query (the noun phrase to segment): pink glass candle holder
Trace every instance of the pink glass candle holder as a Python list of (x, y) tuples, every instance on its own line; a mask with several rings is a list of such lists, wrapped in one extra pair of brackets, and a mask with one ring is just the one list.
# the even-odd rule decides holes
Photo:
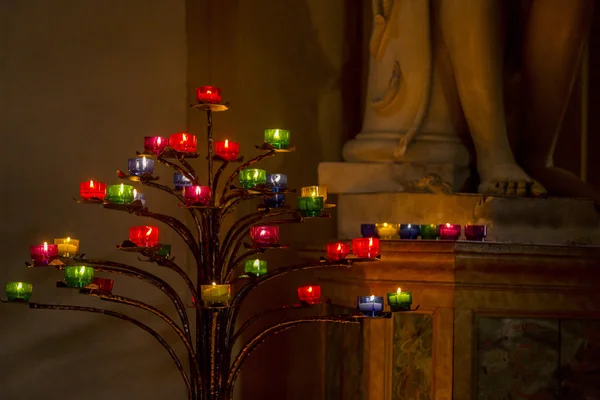
[(358, 257), (365, 258), (376, 258), (379, 254), (379, 239), (370, 237), (371, 238), (356, 238), (352, 240), (352, 250), (354, 254)]
[(467, 240), (472, 241), (485, 241), (487, 234), (487, 227), (484, 225), (465, 225), (465, 236)]
[(81, 182), (80, 185), (80, 195), (83, 200), (91, 200), (93, 199), (104, 200), (106, 193), (107, 184), (90, 180), (91, 181)]
[(311, 286), (302, 286), (297, 288), (299, 300), (306, 303), (311, 304), (316, 304), (320, 302), (321, 292), (321, 286), (309, 285)]
[(163, 153), (165, 149), (169, 142), (166, 138), (158, 136), (145, 136), (144, 141), (144, 149), (148, 152), (157, 156)]
[(448, 240), (455, 241), (459, 239), (461, 232), (461, 225), (455, 224), (445, 223), (447, 224), (440, 224), (439, 227), (440, 240)]
[(153, 247), (159, 244), (158, 235), (159, 231), (157, 227), (153, 226), (135, 226), (130, 228), (129, 240), (135, 244), (140, 247)]
[(279, 226), (252, 226), (250, 232), (251, 238), (255, 244), (260, 245), (274, 245), (279, 243)]
[(174, 150), (178, 152), (185, 153), (195, 153), (197, 146), (197, 140), (196, 136), (188, 133), (176, 133), (169, 136), (169, 146)]
[(230, 140), (221, 141), (215, 142), (215, 154), (228, 161), (233, 161), (237, 159), (239, 155), (240, 149), (240, 144), (236, 142), (228, 141)]
[(327, 256), (329, 260), (340, 260), (345, 258), (350, 252), (350, 246), (346, 243), (340, 242), (336, 242), (338, 243), (333, 243), (327, 244)]
[(213, 86), (203, 86), (196, 89), (196, 98), (199, 103), (220, 103), (222, 100), (221, 93), (221, 89), (217, 87)]
[(207, 186), (200, 186), (194, 185), (192, 186), (185, 186), (183, 189), (183, 195), (186, 205), (189, 206), (197, 205), (206, 206), (210, 203), (211, 195), (211, 188)]
[(30, 246), (30, 253), (34, 266), (45, 266), (49, 264), (53, 260), (58, 258), (58, 245), (52, 244), (48, 245), (45, 241), (43, 245), (38, 245)]

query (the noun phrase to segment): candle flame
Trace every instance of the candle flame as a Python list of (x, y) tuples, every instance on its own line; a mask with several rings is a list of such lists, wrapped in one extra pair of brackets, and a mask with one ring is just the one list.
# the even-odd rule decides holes
[(342, 250), (341, 243), (339, 243), (337, 249), (337, 251), (341, 251)]
[(86, 267), (84, 266), (83, 265), (80, 269), (80, 274), (84, 274), (85, 272)]
[(124, 184), (121, 184), (120, 187), (120, 193), (123, 194), (124, 192)]
[(410, 228), (411, 228), (411, 224), (408, 224), (407, 227)]
[(313, 292), (313, 287), (311, 286), (309, 286), (307, 290), (310, 294), (311, 293)]
[(228, 148), (229, 147), (228, 142), (228, 141), (226, 138), (224, 145), (225, 148)]
[(314, 190), (311, 194), (311, 197), (316, 197), (317, 195), (317, 194)]
[(254, 262), (254, 267), (256, 267), (258, 269), (260, 266), (260, 261), (261, 260), (257, 259)]
[(158, 137), (157, 140), (157, 145), (160, 146), (162, 142), (162, 138), (160, 137)]
[(22, 288), (22, 284), (20, 281), (17, 285), (17, 290), (21, 290)]
[(387, 223), (383, 223), (383, 227), (387, 227), (389, 225)]
[(268, 234), (267, 230), (263, 229), (262, 229), (259, 234), (259, 236), (264, 236)]
[(397, 294), (400, 294), (401, 292), (401, 288), (398, 288), (397, 290)]
[(201, 187), (199, 186), (197, 186), (195, 190), (196, 194), (196, 195), (200, 195), (202, 191)]
[(71, 238), (69, 237), (67, 237), (66, 241), (68, 244), (71, 240)]
[(143, 156), (142, 159), (142, 167), (145, 169), (147, 165), (147, 162), (145, 156)]
[(216, 282), (212, 282), (212, 286), (216, 286)]
[(134, 188), (133, 193), (134, 198), (138, 197), (137, 196), (137, 190), (135, 189)]
[(187, 137), (185, 133), (182, 134), (181, 144), (185, 144), (183, 143), (187, 141)]
[(44, 250), (44, 252), (47, 252), (48, 250), (48, 246), (47, 242), (44, 242), (43, 246)]
[(279, 174), (275, 174), (274, 176), (273, 174), (273, 179), (275, 183), (278, 183), (280, 181), (281, 177), (281, 175)]
[(279, 129), (276, 129), (273, 137), (275, 139), (279, 139)]
[(89, 186), (90, 188), (94, 188), (94, 181), (92, 180), (90, 180)]
[(372, 246), (373, 244), (373, 239), (371, 236), (369, 239), (369, 246)]
[(254, 179), (257, 179), (259, 175), (259, 171), (260, 170), (256, 169), (254, 171)]
[(451, 227), (451, 224), (450, 223), (446, 223), (446, 227), (449, 228)]
[(147, 238), (149, 236), (150, 236), (153, 230), (153, 228), (149, 226), (145, 227), (148, 229), (146, 233)]
[(373, 295), (370, 296), (370, 301), (373, 302), (375, 298), (375, 296)]
[(206, 93), (207, 94), (212, 94), (212, 91), (211, 90), (207, 90)]

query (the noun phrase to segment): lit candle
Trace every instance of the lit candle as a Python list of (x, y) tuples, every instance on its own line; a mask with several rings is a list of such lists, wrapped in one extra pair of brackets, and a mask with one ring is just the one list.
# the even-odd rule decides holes
[(472, 241), (485, 241), (487, 234), (487, 229), (485, 225), (465, 225), (465, 235), (467, 240)]
[(323, 197), (297, 197), (297, 209), (300, 214), (305, 217), (316, 217), (320, 216), (324, 207), (324, 201)]
[(217, 284), (213, 281), (212, 285), (201, 285), (201, 298), (205, 306), (209, 307), (228, 306), (231, 296), (231, 286), (228, 284)]
[(255, 244), (260, 245), (273, 245), (279, 243), (279, 226), (252, 226), (250, 233), (251, 238)]
[(357, 296), (357, 307), (358, 311), (367, 316), (376, 316), (383, 311), (383, 304), (384, 300), (383, 297), (371, 295), (372, 296)]
[(68, 237), (66, 238), (54, 238), (54, 244), (58, 246), (58, 255), (65, 257), (71, 257), (77, 254), (79, 247), (79, 240)]
[(417, 239), (420, 233), (420, 229), (419, 225), (413, 224), (401, 224), (400, 227), (400, 238), (403, 239)]
[(180, 172), (175, 172), (173, 182), (174, 182), (175, 190), (181, 190), (186, 186), (191, 186), (192, 182)]
[(157, 253), (158, 255), (166, 258), (170, 257), (171, 253), (171, 245), (169, 244), (162, 244), (160, 248)]
[(307, 187), (303, 187), (301, 190), (301, 196), (306, 197), (323, 197), (323, 201), (326, 202), (327, 198), (327, 191), (325, 186), (309, 186)]
[(370, 237), (371, 238), (356, 238), (352, 240), (352, 250), (354, 254), (358, 257), (365, 258), (375, 258), (379, 253), (379, 239)]
[(276, 192), (284, 191), (287, 187), (287, 175), (283, 174), (268, 174), (266, 177), (266, 184), (269, 189)]
[(165, 149), (168, 144), (168, 140), (166, 138), (157, 136), (145, 136), (144, 141), (144, 147), (145, 151), (158, 156), (163, 153)]
[(311, 286), (302, 286), (297, 289), (299, 300), (302, 302), (310, 304), (316, 304), (320, 302), (321, 292), (321, 286), (309, 285)]
[(340, 242), (336, 242), (338, 243), (333, 243), (327, 244), (327, 255), (329, 260), (340, 260), (345, 258), (350, 252), (350, 246), (346, 243)]
[(146, 204), (146, 199), (144, 194), (139, 192), (135, 189), (133, 190), (134, 200), (134, 201), (138, 200), (140, 201), (142, 206), (145, 206)]
[(240, 149), (240, 144), (236, 142), (229, 141), (228, 139), (224, 141), (219, 141), (215, 142), (215, 154), (228, 161), (233, 161), (237, 159), (239, 155)]
[(461, 232), (461, 225), (447, 223), (439, 225), (439, 232), (441, 240), (452, 240), (454, 241), (459, 239)]
[(68, 287), (79, 288), (84, 287), (90, 284), (94, 276), (94, 270), (92, 267), (84, 266), (69, 266), (65, 268), (65, 281)]
[(97, 290), (104, 292), (111, 293), (113, 288), (114, 281), (112, 279), (104, 278), (94, 277), (91, 282), (92, 285), (96, 285), (97, 286)]
[(134, 192), (134, 187), (130, 185), (119, 184), (117, 185), (108, 185), (107, 190), (106, 201), (111, 203), (118, 204), (129, 204), (134, 201), (134, 197), (133, 190)]
[(397, 292), (387, 293), (388, 304), (392, 312), (403, 311), (409, 311), (412, 303), (412, 292), (402, 292), (400, 287), (399, 289), (398, 287)]
[(58, 258), (58, 246), (53, 244), (49, 245), (45, 241), (42, 245), (30, 246), (30, 251), (31, 257), (35, 266), (45, 266), (49, 264), (53, 260)]
[(288, 149), (290, 142), (290, 131), (282, 129), (265, 129), (264, 134), (265, 142), (269, 144), (274, 148), (279, 149)]
[(276, 194), (269, 196), (265, 196), (264, 199), (265, 207), (270, 208), (280, 208), (284, 206), (285, 202), (285, 195), (281, 194)]
[(242, 169), (239, 174), (239, 180), (242, 187), (247, 189), (251, 189), (260, 184), (266, 184), (266, 171), (262, 169)]
[(422, 239), (427, 240), (435, 240), (439, 239), (439, 226), (436, 224), (426, 224), (424, 225), (420, 225), (420, 234)]
[(256, 277), (263, 275), (267, 273), (267, 261), (258, 259), (253, 260), (249, 260), (245, 261), (244, 268), (245, 274)]
[(90, 179), (90, 181), (82, 182), (80, 184), (80, 195), (83, 200), (91, 200), (93, 199), (104, 200), (106, 195), (107, 183), (96, 182)]
[(363, 238), (367, 238), (372, 237), (376, 238), (380, 237), (378, 236), (375, 224), (361, 224), (361, 235)]
[(196, 98), (199, 103), (216, 103), (214, 104), (220, 103), (222, 99), (221, 94), (221, 89), (217, 87), (213, 86), (202, 86), (196, 89)]
[(192, 186), (187, 186), (183, 188), (183, 195), (186, 205), (189, 206), (197, 205), (204, 206), (208, 205), (210, 203), (211, 195), (211, 188), (207, 186), (201, 186), (196, 185)]
[(382, 223), (375, 224), (378, 235), (379, 238), (386, 239), (396, 239), (398, 236), (399, 225), (397, 224), (384, 223), (386, 222)]
[(5, 285), (5, 289), (8, 301), (23, 301), (28, 302), (32, 295), (32, 284), (23, 282), (10, 282)]
[(195, 153), (197, 146), (197, 140), (196, 136), (188, 133), (176, 133), (170, 135), (169, 140), (169, 146), (174, 150), (178, 152), (185, 153)]
[(140, 176), (144, 174), (152, 174), (154, 171), (154, 159), (148, 159), (144, 156), (141, 157), (131, 158), (128, 159), (128, 168), (130, 175), (136, 176)]
[(159, 231), (157, 227), (153, 226), (135, 226), (130, 228), (129, 240), (135, 244), (140, 247), (153, 247), (159, 244), (158, 237)]

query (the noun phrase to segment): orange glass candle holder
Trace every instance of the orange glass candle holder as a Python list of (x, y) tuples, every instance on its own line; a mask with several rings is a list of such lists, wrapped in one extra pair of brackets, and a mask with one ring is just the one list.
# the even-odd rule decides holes
[(371, 238), (356, 238), (352, 240), (352, 250), (354, 254), (358, 257), (365, 258), (375, 258), (379, 253), (380, 244), (379, 243), (379, 239), (370, 237)]
[(129, 240), (135, 244), (140, 247), (153, 247), (159, 244), (158, 237), (159, 231), (157, 227), (153, 226), (135, 226), (130, 228)]
[(224, 141), (219, 141), (215, 142), (215, 154), (228, 161), (233, 161), (237, 159), (239, 155), (240, 149), (240, 144), (236, 142), (229, 141), (228, 139)]
[(327, 256), (329, 260), (340, 260), (345, 258), (350, 252), (350, 246), (347, 244), (342, 242), (333, 243), (327, 244)]
[(185, 153), (192, 153), (196, 152), (197, 144), (197, 140), (196, 136), (188, 133), (176, 133), (169, 136), (169, 146), (174, 150), (178, 152)]
[(321, 292), (321, 286), (308, 285), (310, 286), (302, 286), (297, 289), (299, 300), (306, 303), (311, 304), (316, 304), (320, 302)]

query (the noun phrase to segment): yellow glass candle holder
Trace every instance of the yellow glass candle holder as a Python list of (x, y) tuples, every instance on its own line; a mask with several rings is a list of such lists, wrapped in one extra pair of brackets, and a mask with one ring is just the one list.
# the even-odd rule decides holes
[(227, 284), (217, 284), (213, 281), (212, 285), (201, 285), (201, 298), (203, 302), (206, 307), (217, 307), (228, 306), (231, 298), (231, 285)]
[(380, 239), (394, 239), (399, 238), (399, 228), (400, 228), (399, 224), (385, 223), (375, 223), (377, 233)]
[(323, 201), (326, 202), (327, 198), (327, 191), (325, 186), (306, 186), (308, 187), (303, 187), (301, 190), (301, 196), (304, 197), (323, 197)]
[(66, 238), (54, 238), (54, 244), (58, 246), (58, 255), (65, 257), (71, 257), (75, 256), (78, 252), (79, 248), (79, 240), (68, 237)]

